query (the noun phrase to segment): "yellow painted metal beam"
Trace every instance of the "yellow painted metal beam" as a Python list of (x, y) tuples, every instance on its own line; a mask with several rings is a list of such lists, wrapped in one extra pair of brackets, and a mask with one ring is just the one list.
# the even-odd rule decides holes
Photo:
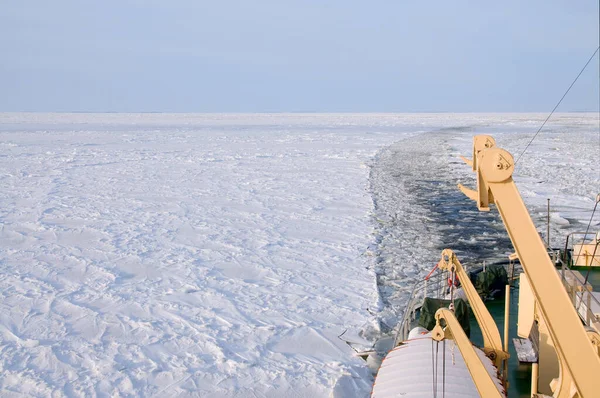
[[(576, 311), (573, 306), (546, 251), (546, 248), (540, 237), (512, 178), (514, 167), (514, 160), (511, 154), (504, 150), (496, 148), (481, 150), (477, 155), (477, 164), (478, 184), (478, 190), (483, 190), (487, 192), (478, 192), (480, 200), (488, 198), (491, 193), (524, 270), (529, 280), (540, 311), (546, 321), (552, 339), (555, 345), (558, 356), (561, 360), (561, 371), (568, 371), (581, 397), (595, 397), (600, 389), (600, 360), (597, 355), (597, 351), (590, 341)], [(478, 203), (478, 207), (485, 207), (486, 203)]]
[(449, 249), (442, 250), (442, 257), (438, 265), (440, 269), (445, 270), (450, 272), (454, 271), (460, 281), (482, 333), (484, 342), (484, 351), (494, 362), (497, 368), (500, 369), (503, 360), (508, 358), (509, 354), (503, 350), (500, 334), (496, 324), (493, 319), (469, 278), (462, 265), (453, 251)]
[[(445, 339), (453, 339), (457, 345), (462, 355), (478, 391), (481, 397), (492, 398), (496, 397), (501, 398), (505, 397), (490, 374), (488, 372), (472, 345), (452, 311), (445, 308), (441, 308), (435, 313), (436, 325), (432, 331), (432, 338), (437, 341), (441, 341)], [(445, 329), (441, 328), (440, 320), (445, 320), (446, 325)]]

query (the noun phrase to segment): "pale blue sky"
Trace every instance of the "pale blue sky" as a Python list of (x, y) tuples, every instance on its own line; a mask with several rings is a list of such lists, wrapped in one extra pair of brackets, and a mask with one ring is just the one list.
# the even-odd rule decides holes
[[(598, 0), (468, 1), (337, 1), (333, 0), (175, 1), (112, 0), (91, 2), (78, 0), (62, 1), (0, 0), (0, 111), (79, 111), (258, 112), (313, 111), (321, 112), (508, 111), (550, 111), (598, 44)], [(559, 110), (598, 110), (598, 62), (596, 58)]]

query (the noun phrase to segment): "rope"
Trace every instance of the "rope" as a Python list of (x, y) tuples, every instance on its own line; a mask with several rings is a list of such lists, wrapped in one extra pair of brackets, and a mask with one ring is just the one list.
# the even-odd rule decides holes
[(445, 398), (445, 366), (446, 360), (445, 362), (446, 352), (446, 339), (444, 339), (443, 342), (443, 373), (442, 377), (443, 381), (442, 388), (442, 397)]
[(452, 306), (452, 310), (454, 313), (455, 307), (454, 298), (455, 282), (454, 284), (455, 278), (455, 271), (453, 267), (450, 276), (451, 274), (451, 278), (450, 297)]
[(431, 341), (432, 343), (431, 349), (432, 367), (432, 394), (434, 398), (436, 395), (436, 386), (437, 388), (436, 381), (435, 373), (436, 367), (435, 369), (434, 352), (433, 348), (434, 342), (433, 338)]
[(429, 280), (429, 279), (434, 272), (438, 267), (439, 265), (439, 263), (440, 262), (436, 263), (434, 267), (425, 278), (425, 280)]
[(438, 374), (439, 356), (439, 341), (436, 341), (436, 368), (435, 375), (436, 384), (435, 389), (436, 393), (435, 397), (437, 397), (437, 391), (438, 383), (437, 385), (438, 378)]
[(600, 45), (588, 60), (577, 76), (573, 81), (569, 87), (558, 102), (545, 120), (535, 134), (531, 140), (524, 149), (519, 156), (515, 162), (515, 166), (516, 165), (525, 152), (529, 147), (534, 140), (561, 103), (584, 71), (600, 49)]

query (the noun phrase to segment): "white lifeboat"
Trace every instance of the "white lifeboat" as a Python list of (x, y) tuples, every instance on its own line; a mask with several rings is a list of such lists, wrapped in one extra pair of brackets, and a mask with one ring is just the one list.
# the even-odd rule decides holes
[[(409, 336), (419, 336), (404, 342), (386, 355), (378, 372), (373, 387), (371, 397), (376, 398), (407, 397), (431, 397), (436, 396), (449, 398), (480, 397), (472, 378), (459, 349), (452, 340), (438, 342), (432, 339), (430, 333), (420, 335), (413, 330)], [(505, 395), (504, 389), (501, 381), (497, 375), (497, 371), (491, 360), (478, 348), (474, 347), (489, 374), (495, 382), (500, 392)]]

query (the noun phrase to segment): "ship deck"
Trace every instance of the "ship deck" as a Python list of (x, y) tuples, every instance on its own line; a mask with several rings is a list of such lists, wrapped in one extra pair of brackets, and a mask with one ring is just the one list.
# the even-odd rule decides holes
[[(517, 397), (521, 398), (530, 397), (531, 375), (532, 363), (520, 363), (517, 354), (512, 338), (517, 337), (518, 295), (518, 278), (515, 282), (515, 287), (511, 289), (509, 312), (509, 351), (510, 357), (509, 361), (508, 390), (508, 398)], [(584, 267), (578, 267), (573, 269), (585, 278), (587, 275), (587, 281), (591, 286), (593, 291), (590, 293), (600, 301), (600, 267), (593, 267), (589, 269)], [(486, 306), (497, 325), (499, 330), (503, 331), (505, 302), (504, 298), (486, 302)], [(470, 318), (471, 333), (470, 338), (473, 343), (478, 346), (482, 346), (483, 340), (479, 327), (474, 316)], [(597, 308), (600, 313), (600, 307), (592, 301), (591, 309), (595, 314)]]

